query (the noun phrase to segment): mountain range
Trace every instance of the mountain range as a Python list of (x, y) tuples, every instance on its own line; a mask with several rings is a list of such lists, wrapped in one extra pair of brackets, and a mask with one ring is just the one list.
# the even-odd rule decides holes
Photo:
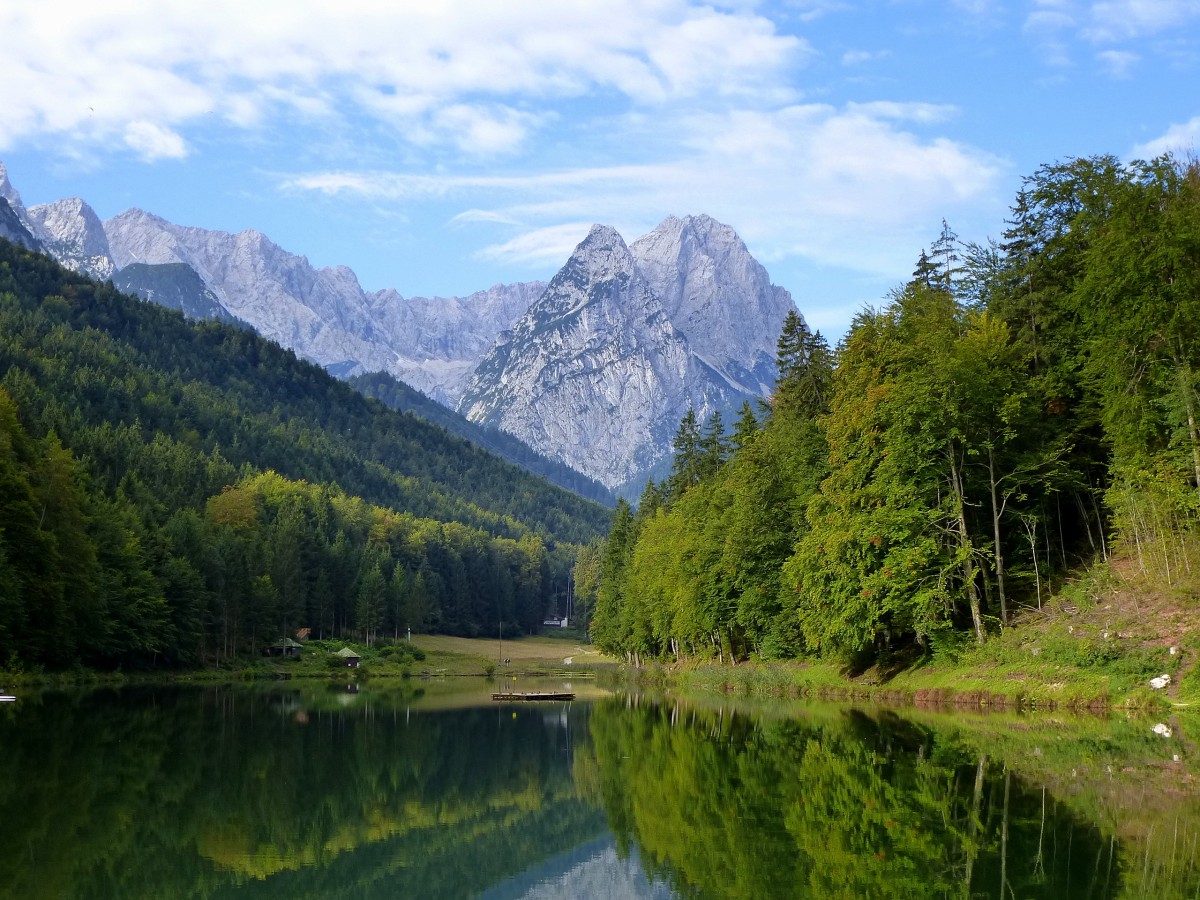
[(81, 198), (25, 207), (0, 162), (0, 235), (49, 253), (66, 266), (192, 316), (238, 320), (344, 379), (380, 371), (414, 388), (479, 425), (509, 432), (544, 456), (626, 495), (638, 492), (648, 474), (669, 460), (674, 429), (690, 407), (701, 417), (734, 411), (744, 400), (765, 397), (773, 384), (775, 343), (792, 300), (787, 291), (774, 285), (733, 229), (703, 215), (669, 219), (628, 246), (614, 228), (595, 226), (551, 281), (499, 285), (466, 297), (405, 297), (392, 288), (366, 292), (346, 266), (318, 268), (254, 230), (235, 234), (178, 225), (136, 208), (104, 221)]

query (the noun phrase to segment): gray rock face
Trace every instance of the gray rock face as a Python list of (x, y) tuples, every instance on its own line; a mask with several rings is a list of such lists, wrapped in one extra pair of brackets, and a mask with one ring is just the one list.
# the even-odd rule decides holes
[(11, 183), (5, 165), (0, 161), (0, 236), (29, 249), (40, 251), (44, 250), (34, 231), (33, 226), (19, 194)]
[(28, 249), (41, 251), (43, 249), (40, 242), (33, 236), (30, 230), (14, 208), (5, 197), (0, 196), (0, 237), (23, 246)]
[(690, 406), (701, 415), (732, 405), (740, 394), (691, 348), (685, 334), (672, 323), (660, 299), (638, 267), (632, 253), (615, 230), (597, 224), (527, 312), (482, 361), (472, 376), (458, 410), (473, 421), (511, 432), (535, 448), (616, 489), (669, 455), (676, 425)]
[(22, 221), (26, 221), (25, 209), (19, 193), (11, 183), (5, 165), (0, 161), (0, 198), (6, 200), (9, 206), (21, 217)]
[(236, 234), (175, 225), (136, 208), (105, 222), (115, 263), (122, 268), (134, 262), (153, 264), (184, 263), (196, 271), (228, 312), (250, 324), (259, 333), (321, 364), (330, 365), (352, 360), (361, 370), (383, 370), (390, 357), (386, 349), (374, 342), (376, 327), (366, 308), (365, 296), (352, 271), (345, 267), (314, 269), (305, 258), (285, 251), (259, 232), (247, 231)]
[(79, 198), (71, 198), (29, 208), (27, 214), (34, 232), (49, 253), (61, 263), (71, 269), (101, 280), (109, 279), (115, 270), (107, 237), (100, 219), (88, 204)]
[(688, 338), (691, 350), (747, 394), (767, 394), (774, 382), (775, 346), (787, 312), (795, 307), (789, 292), (771, 284), (766, 270), (751, 254), (733, 229), (705, 215), (681, 218), (670, 217), (629, 247), (639, 268), (661, 300), (672, 323)]
[(190, 318), (211, 318), (227, 321), (234, 320), (193, 268), (183, 263), (155, 264), (133, 263), (114, 273), (112, 280), (119, 290), (139, 296), (143, 300), (181, 311)]
[(451, 408), (458, 402), (472, 372), (503, 330), (507, 329), (523, 314), (547, 286), (544, 281), (495, 286), (467, 297), (405, 298), (391, 288), (368, 295), (368, 305), (396, 358), (388, 366), (388, 372)]
[(371, 371), (386, 371), (450, 406), (457, 400), (468, 377), (501, 330), (514, 322), (545, 285), (538, 283), (499, 286), (466, 298), (405, 299), (393, 289), (365, 293), (348, 267), (314, 269), (305, 258), (285, 251), (258, 232), (229, 233), (175, 225), (136, 208), (105, 222), (115, 263), (122, 268), (136, 262), (154, 264), (183, 263), (194, 269), (228, 312), (266, 336), (345, 377)]

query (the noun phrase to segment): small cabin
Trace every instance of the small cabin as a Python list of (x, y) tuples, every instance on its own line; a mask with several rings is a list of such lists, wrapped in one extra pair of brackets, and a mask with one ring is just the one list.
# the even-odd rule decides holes
[(345, 667), (352, 668), (359, 668), (361, 661), (361, 657), (353, 650), (347, 647), (345, 647), (335, 653), (335, 655), (343, 659)]
[(566, 617), (559, 618), (558, 616), (549, 616), (543, 621), (543, 626), (564, 628), (568, 627), (568, 618)]
[(301, 655), (303, 647), (300, 643), (290, 638), (284, 638), (283, 640), (262, 649), (262, 655), (269, 657), (297, 657)]

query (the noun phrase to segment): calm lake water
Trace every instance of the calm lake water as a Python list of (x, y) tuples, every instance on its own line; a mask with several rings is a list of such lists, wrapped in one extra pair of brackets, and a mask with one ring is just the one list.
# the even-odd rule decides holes
[(481, 680), (451, 679), (354, 689), (334, 685), (165, 688), (36, 693), (0, 708), (0, 898), (434, 898), (898, 897), (1019, 898), (1195, 897), (1200, 891), (1200, 802), (1187, 740), (1153, 733), (1153, 722), (884, 712), (798, 704), (749, 706), (715, 698), (689, 702), (635, 695), (533, 705), (492, 704)]

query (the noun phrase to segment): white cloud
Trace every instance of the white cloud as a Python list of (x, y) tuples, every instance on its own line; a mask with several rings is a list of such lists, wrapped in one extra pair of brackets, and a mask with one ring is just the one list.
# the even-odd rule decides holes
[(480, 250), (477, 255), (481, 259), (506, 263), (516, 263), (524, 265), (561, 265), (588, 233), (592, 223), (571, 222), (529, 230), (505, 242), (489, 245)]
[(449, 226), (458, 227), (479, 223), (511, 225), (518, 226), (522, 223), (510, 215), (492, 210), (470, 209), (457, 214), (450, 219)]
[(1038, 47), (1045, 62), (1050, 65), (1062, 67), (1070, 65), (1071, 59), (1067, 39), (1077, 26), (1077, 13), (1073, 4), (1067, 0), (1036, 0), (1035, 7), (1026, 17), (1023, 27), (1024, 32)]
[(785, 6), (796, 11), (796, 15), (801, 21), (808, 22), (814, 21), (831, 13), (848, 10), (849, 4), (840, 0), (787, 0)]
[(1196, 152), (1200, 147), (1200, 115), (1184, 123), (1171, 125), (1165, 133), (1159, 137), (1134, 147), (1131, 154), (1136, 158), (1149, 159), (1169, 153), (1184, 155)]
[(130, 123), (125, 130), (124, 137), (125, 143), (147, 162), (165, 158), (179, 159), (187, 156), (187, 148), (182, 138), (172, 131), (149, 122), (138, 121)]
[(848, 112), (872, 118), (908, 121), (924, 124), (931, 124), (944, 121), (956, 115), (958, 111), (952, 105), (915, 102), (874, 101), (866, 103), (852, 103), (848, 105)]
[(787, 99), (787, 74), (811, 52), (802, 39), (778, 33), (773, 23), (749, 7), (718, 8), (691, 0), (528, 0), (519, 4), (469, 0), (384, 4), (367, 0), (293, 0), (287, 3), (210, 0), (202, 4), (120, 0), (89, 4), (71, 0), (0, 5), (0, 33), (5, 35), (5, 52), (0, 57), (0, 149), (30, 142), (100, 146), (133, 126), (144, 144), (146, 124), (179, 135), (211, 113), (236, 128), (268, 128), (282, 111), (325, 121), (334, 129), (361, 115), (392, 125), (402, 140), (456, 147), (471, 155), (511, 152), (548, 121), (545, 112), (563, 99), (610, 92), (635, 105), (742, 96)]
[(879, 51), (851, 50), (843, 53), (840, 61), (843, 66), (851, 67), (858, 66), (874, 61), (888, 57), (891, 52), (887, 50)]
[(453, 218), (451, 223), (497, 221), (507, 236), (478, 252), (487, 259), (545, 265), (562, 259), (586, 232), (585, 222), (628, 223), (628, 237), (636, 236), (669, 214), (706, 212), (734, 226), (762, 259), (797, 259), (874, 275), (908, 271), (919, 247), (930, 239), (942, 217), (985, 215), (992, 222), (1004, 210), (1001, 181), (1008, 164), (976, 148), (941, 137), (925, 138), (903, 128), (904, 122), (933, 123), (950, 113), (946, 107), (922, 104), (876, 103), (839, 108), (821, 104), (797, 104), (769, 111), (743, 109), (662, 117), (656, 124), (663, 133), (676, 136), (676, 157), (643, 164), (502, 175), (415, 176), (402, 173), (320, 173), (286, 179), (289, 189), (349, 192), (376, 200), (438, 197), (440, 202), (466, 201), (471, 207)]
[(512, 152), (520, 147), (531, 128), (537, 123), (538, 117), (505, 107), (486, 109), (465, 104), (453, 104), (437, 110), (432, 117), (432, 121), (439, 132), (453, 136), (452, 140), (461, 150), (470, 155), (489, 155)]
[(1095, 42), (1112, 42), (1153, 35), (1183, 24), (1200, 16), (1200, 0), (1103, 0), (1092, 5), (1088, 23), (1083, 32), (1085, 37)]
[(1108, 50), (1097, 53), (1097, 59), (1103, 68), (1114, 78), (1123, 79), (1130, 77), (1140, 57), (1135, 53), (1127, 51)]

